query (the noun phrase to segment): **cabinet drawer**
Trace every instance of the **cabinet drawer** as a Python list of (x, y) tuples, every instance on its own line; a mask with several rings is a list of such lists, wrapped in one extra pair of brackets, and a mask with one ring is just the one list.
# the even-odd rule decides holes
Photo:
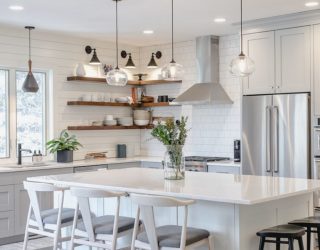
[(5, 212), (0, 212), (0, 238), (11, 236), (14, 234), (14, 211), (9, 211)]
[(162, 169), (163, 167), (162, 163), (160, 162), (142, 162), (142, 167), (145, 168), (151, 168)]
[(14, 185), (9, 185), (5, 186), (0, 186), (0, 212), (2, 211), (6, 211), (13, 210), (14, 208)]
[(221, 165), (222, 166), (216, 165), (214, 166), (208, 166), (208, 172), (220, 173), (233, 174), (240, 174), (240, 168), (238, 167), (229, 166), (225, 166)]
[(134, 168), (141, 167), (141, 163), (139, 162), (129, 162), (127, 163), (122, 163), (108, 164), (108, 168), (109, 170), (116, 169), (130, 168)]

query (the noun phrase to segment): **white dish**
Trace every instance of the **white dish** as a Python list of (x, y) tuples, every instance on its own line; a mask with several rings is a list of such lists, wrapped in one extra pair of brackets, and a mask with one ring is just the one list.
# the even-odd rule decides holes
[(149, 120), (134, 120), (134, 123), (139, 126), (145, 126), (149, 124)]
[(116, 126), (117, 125), (117, 121), (115, 120), (105, 120), (104, 123), (104, 125), (109, 126)]
[(119, 103), (128, 103), (129, 101), (128, 97), (118, 97), (114, 99), (116, 100), (115, 101)]

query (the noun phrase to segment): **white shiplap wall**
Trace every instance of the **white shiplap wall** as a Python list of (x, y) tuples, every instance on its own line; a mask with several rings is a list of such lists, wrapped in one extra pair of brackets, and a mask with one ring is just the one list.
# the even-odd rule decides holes
[[(189, 116), (189, 125), (191, 129), (185, 151), (186, 155), (208, 155), (233, 157), (233, 139), (240, 139), (240, 84), (239, 79), (231, 76), (228, 70), (229, 64), (233, 57), (239, 53), (239, 38), (236, 34), (229, 36), (220, 37), (220, 82), (235, 103), (231, 105), (201, 105), (177, 107), (169, 107), (155, 108), (153, 113), (157, 116), (172, 116), (179, 117), (183, 115)], [(175, 44), (175, 59), (184, 66), (185, 72), (182, 85), (177, 84), (168, 86), (158, 86), (148, 87), (147, 94), (156, 96), (169, 93), (169, 96), (175, 97), (184, 90), (188, 88), (197, 81), (197, 74), (195, 56), (195, 41), (189, 41)], [(160, 50), (167, 56), (158, 61), (160, 66), (170, 61), (170, 53), (171, 49), (169, 45), (154, 46), (141, 48), (140, 53), (140, 65), (147, 65), (151, 53)], [(143, 132), (141, 140), (141, 153), (147, 155), (154, 155), (161, 156), (164, 152), (164, 148), (161, 144), (154, 140), (150, 140), (150, 136), (148, 132)], [(152, 78), (158, 76), (159, 70), (149, 71), (149, 77)]]
[[(101, 61), (109, 64), (113, 64), (115, 60), (115, 55), (114, 44), (101, 41), (93, 41), (87, 38), (74, 37), (66, 35), (42, 32), (36, 29), (32, 34), (32, 56), (34, 69), (46, 70), (50, 71), (50, 87), (53, 94), (50, 116), (52, 117), (51, 124), (53, 133), (56, 137), (61, 130), (70, 125), (82, 124), (96, 120), (102, 120), (106, 114), (112, 114), (117, 117), (131, 115), (131, 109), (125, 108), (69, 107), (65, 105), (68, 100), (75, 100), (85, 93), (93, 94), (110, 93), (112, 97), (121, 96), (126, 96), (130, 94), (130, 87), (122, 88), (108, 87), (103, 84), (87, 83), (89, 84), (71, 83), (66, 81), (66, 77), (74, 74), (74, 68), (78, 62), (89, 62), (90, 56), (85, 53), (84, 48), (87, 45), (91, 45), (97, 48), (97, 52)], [(80, 131), (75, 133), (84, 147), (75, 153), (75, 158), (79, 159), (83, 158), (84, 154), (89, 151), (108, 151), (111, 157), (115, 155), (115, 145), (118, 143), (126, 143), (128, 146), (128, 155), (140, 155), (140, 130), (125, 131)], [(27, 33), (23, 27), (20, 29), (4, 26), (0, 26), (0, 66), (19, 68), (26, 68), (28, 55), (28, 46)], [(139, 61), (139, 49), (135, 47), (122, 45), (119, 49), (125, 49), (132, 52), (134, 58)], [(87, 70), (94, 74), (98, 69), (89, 67)]]
[[(84, 49), (85, 45), (91, 45), (97, 48), (97, 52), (101, 61), (112, 65), (115, 61), (115, 52), (113, 43), (101, 41), (94, 41), (87, 38), (74, 37), (62, 34), (48, 33), (35, 30), (32, 36), (32, 49), (34, 69), (46, 70), (50, 72), (50, 86), (52, 94), (51, 107), (51, 126), (52, 136), (57, 136), (61, 130), (70, 125), (86, 124), (96, 120), (102, 120), (106, 114), (112, 114), (117, 117), (131, 115), (131, 108), (85, 107), (68, 107), (65, 103), (69, 100), (76, 100), (85, 93), (94, 95), (104, 93), (113, 97), (130, 95), (130, 87), (120, 88), (106, 86), (102, 84), (92, 83), (84, 84), (66, 81), (66, 77), (74, 74), (75, 65), (79, 62), (86, 62), (90, 61), (90, 56), (85, 54)], [(189, 116), (190, 131), (186, 149), (186, 154), (227, 156), (232, 157), (232, 148), (233, 140), (240, 137), (240, 85), (238, 79), (231, 77), (228, 71), (228, 65), (231, 60), (238, 52), (239, 45), (238, 36), (226, 36), (220, 38), (220, 77), (221, 83), (234, 101), (234, 105), (210, 105), (154, 108), (154, 116), (172, 116), (179, 117), (183, 115)], [(92, 151), (109, 151), (109, 157), (115, 157), (115, 145), (119, 143), (127, 143), (129, 156), (140, 155), (162, 156), (164, 151), (163, 146), (154, 140), (150, 140), (150, 131), (128, 130), (118, 131), (80, 131), (75, 133), (84, 147), (75, 153), (75, 159), (82, 159), (86, 153)], [(19, 29), (6, 26), (0, 26), (0, 66), (18, 68), (26, 68), (28, 53), (27, 33), (23, 28)], [(163, 86), (153, 86), (147, 87), (147, 94), (155, 96), (168, 94), (174, 97), (191, 86), (197, 79), (197, 74), (195, 56), (195, 41), (179, 42), (175, 46), (175, 59), (184, 66), (185, 72), (183, 79), (183, 84), (175, 84)], [(147, 72), (150, 79), (158, 78), (159, 70), (150, 70), (146, 68), (152, 53), (161, 50), (164, 56), (157, 62), (160, 67), (171, 60), (171, 45), (163, 45), (138, 48), (133, 46), (123, 45), (119, 48), (132, 52), (135, 63), (141, 66), (133, 73), (142, 72)], [(86, 66), (87, 70), (90, 74), (96, 74), (98, 68)], [(121, 60), (120, 64), (124, 64), (125, 60)]]

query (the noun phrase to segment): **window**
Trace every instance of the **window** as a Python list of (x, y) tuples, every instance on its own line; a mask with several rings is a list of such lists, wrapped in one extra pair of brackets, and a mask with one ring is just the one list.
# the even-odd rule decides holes
[[(36, 93), (26, 93), (22, 91), (22, 86), (27, 74), (26, 71), (11, 69), (0, 69), (0, 158), (8, 158), (13, 161), (16, 156), (17, 143), (21, 143), (23, 148), (42, 152), (42, 154), (46, 154), (45, 146), (47, 131), (47, 111), (46, 99), (47, 93), (47, 73), (43, 72), (33, 72), (39, 86), (39, 91)], [(23, 156), (31, 156), (31, 154), (23, 151)]]
[[(46, 87), (45, 85), (46, 77), (46, 73), (34, 73), (34, 76), (39, 86), (39, 91), (36, 93), (26, 93), (22, 91), (22, 86), (25, 79), (28, 73), (24, 71), (16, 71), (16, 104), (17, 124), (16, 128), (17, 138), (17, 143), (22, 143), (24, 148), (38, 151), (40, 150), (43, 154), (45, 151), (45, 141), (46, 137), (45, 126), (45, 91)], [(23, 151), (23, 155), (27, 156), (32, 154)]]
[(8, 70), (0, 70), (0, 158), (4, 158), (9, 156), (8, 147), (9, 143), (9, 139), (8, 118)]

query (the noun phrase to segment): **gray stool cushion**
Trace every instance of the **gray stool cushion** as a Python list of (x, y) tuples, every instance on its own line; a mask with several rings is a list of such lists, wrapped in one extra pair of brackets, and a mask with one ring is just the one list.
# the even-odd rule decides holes
[[(158, 239), (158, 245), (161, 247), (166, 247), (179, 248), (181, 239), (182, 228), (181, 226), (167, 225), (167, 226), (156, 227), (156, 232)], [(200, 241), (209, 237), (209, 233), (207, 230), (192, 228), (187, 228), (187, 232), (186, 243), (187, 246), (199, 241)], [(143, 233), (138, 234), (137, 239), (145, 243), (150, 243), (148, 242), (147, 233), (145, 232), (141, 232)]]
[[(114, 218), (114, 216), (110, 215), (105, 215), (107, 216), (103, 216), (92, 218), (93, 229), (95, 234), (113, 234)], [(119, 216), (118, 227), (118, 233), (120, 233), (127, 230), (132, 229), (134, 226), (135, 219), (134, 218), (126, 217)], [(83, 222), (79, 222), (77, 228), (82, 231), (86, 231), (85, 226)]]
[[(42, 220), (44, 224), (57, 224), (58, 214), (59, 209), (57, 208), (52, 209), (44, 210), (40, 212)], [(75, 210), (70, 208), (64, 208), (62, 209), (61, 218), (61, 222), (62, 224), (70, 222), (74, 221), (73, 220)], [(34, 214), (32, 214), (31, 217), (32, 220), (36, 220)]]

